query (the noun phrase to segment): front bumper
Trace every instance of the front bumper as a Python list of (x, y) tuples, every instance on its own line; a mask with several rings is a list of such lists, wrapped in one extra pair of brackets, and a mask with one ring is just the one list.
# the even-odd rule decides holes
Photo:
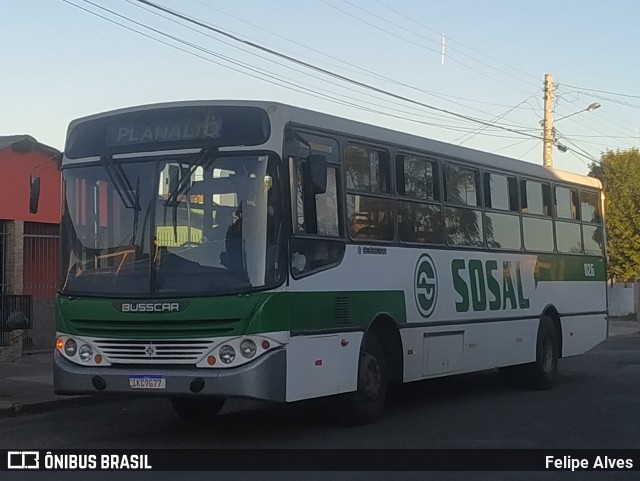
[[(184, 396), (188, 395), (230, 397), (239, 397), (284, 402), (286, 393), (286, 352), (283, 347), (267, 353), (249, 364), (229, 369), (210, 369), (190, 367), (118, 366), (101, 367), (81, 366), (66, 359), (55, 349), (54, 354), (54, 390), (56, 394), (70, 395), (83, 394), (129, 394), (167, 396)], [(129, 386), (129, 375), (161, 375), (166, 377), (166, 389), (134, 389)], [(193, 389), (194, 386), (201, 387), (196, 394)]]

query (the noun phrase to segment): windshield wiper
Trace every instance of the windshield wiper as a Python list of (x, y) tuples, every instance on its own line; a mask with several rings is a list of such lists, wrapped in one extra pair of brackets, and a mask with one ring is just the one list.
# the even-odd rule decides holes
[(138, 223), (138, 214), (141, 209), (140, 202), (140, 179), (138, 174), (135, 191), (133, 188), (127, 176), (124, 172), (121, 165), (113, 162), (113, 159), (109, 156), (103, 156), (102, 160), (105, 166), (110, 179), (124, 206), (129, 209), (133, 209), (134, 213), (132, 240), (132, 244), (135, 245), (137, 227)]
[(172, 206), (172, 220), (174, 236), (174, 240), (176, 243), (178, 239), (177, 230), (177, 210), (180, 203), (178, 199), (181, 194), (190, 186), (191, 179), (198, 167), (202, 167), (204, 171), (208, 170), (211, 165), (215, 162), (218, 149), (217, 147), (208, 148), (202, 149), (198, 156), (183, 175), (182, 174), (178, 182), (170, 192), (164, 204), (166, 214), (166, 207)]
[(108, 175), (114, 186), (116, 191), (121, 199), (125, 208), (130, 208), (140, 210), (138, 199), (139, 198), (138, 193), (134, 194), (133, 188), (130, 183), (128, 178), (122, 169), (121, 165), (114, 163), (111, 158), (107, 156), (103, 156), (102, 160), (106, 167)]

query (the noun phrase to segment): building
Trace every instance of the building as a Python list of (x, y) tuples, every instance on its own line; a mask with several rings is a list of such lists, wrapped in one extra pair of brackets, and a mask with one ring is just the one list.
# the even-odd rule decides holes
[[(40, 349), (53, 346), (55, 334), (54, 301), (58, 279), (59, 226), (61, 215), (61, 183), (58, 163), (61, 152), (51, 147), (37, 142), (33, 137), (26, 135), (0, 136), (0, 362), (14, 359), (21, 356), (22, 349)], [(30, 212), (30, 194), (32, 184), (40, 186), (40, 199), (37, 213)]]

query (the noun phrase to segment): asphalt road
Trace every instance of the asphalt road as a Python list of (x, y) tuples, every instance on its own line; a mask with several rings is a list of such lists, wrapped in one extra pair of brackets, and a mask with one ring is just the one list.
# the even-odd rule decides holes
[[(615, 337), (583, 356), (560, 361), (561, 377), (552, 391), (527, 391), (505, 385), (495, 371), (406, 385), (395, 392), (390, 400), (385, 418), (376, 424), (359, 427), (344, 427), (335, 415), (336, 404), (324, 400), (282, 405), (237, 401), (228, 404), (215, 424), (194, 426), (184, 425), (166, 401), (161, 399), (139, 399), (0, 419), (0, 448), (8, 449), (211, 448), (386, 448), (401, 449), (430, 448), (455, 448), (609, 449), (616, 448), (640, 449), (640, 335)], [(283, 481), (297, 479), (376, 480), (401, 479), (639, 479), (638, 473), (551, 473), (387, 473), (353, 472), (342, 473), (217, 473), (201, 478), (198, 473), (180, 473), (179, 479), (275, 479)], [(176, 479), (175, 473), (168, 477), (160, 473), (91, 473), (91, 479)], [(29, 473), (29, 479), (60, 479), (60, 473)], [(87, 473), (65, 473), (65, 480), (88, 479)]]

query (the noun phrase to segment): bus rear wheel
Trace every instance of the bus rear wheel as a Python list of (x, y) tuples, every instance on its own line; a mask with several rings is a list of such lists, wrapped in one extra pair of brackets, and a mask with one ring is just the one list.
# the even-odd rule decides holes
[(387, 380), (385, 359), (381, 345), (374, 335), (369, 335), (363, 341), (358, 368), (357, 390), (346, 395), (345, 402), (345, 421), (352, 425), (362, 425), (374, 422), (382, 417), (386, 396)]
[(530, 387), (534, 389), (544, 390), (552, 388), (556, 380), (558, 371), (559, 345), (558, 334), (551, 318), (547, 316), (543, 316), (540, 321), (537, 338), (536, 355), (536, 362), (527, 366), (527, 380)]
[(215, 419), (225, 403), (225, 398), (197, 397), (171, 397), (170, 401), (174, 409), (179, 416), (185, 420), (191, 422), (209, 422)]

